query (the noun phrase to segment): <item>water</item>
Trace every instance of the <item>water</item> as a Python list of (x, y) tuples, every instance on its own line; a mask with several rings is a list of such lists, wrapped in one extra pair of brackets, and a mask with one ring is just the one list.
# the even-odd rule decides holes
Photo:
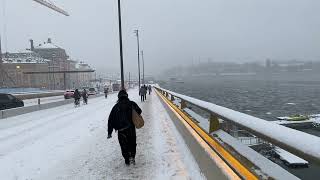
[[(238, 111), (252, 115), (267, 120), (276, 120), (276, 117), (281, 116), (286, 116), (296, 114), (320, 114), (320, 74), (304, 72), (306, 73), (291, 73), (250, 75), (226, 76), (192, 76), (182, 78), (185, 83), (177, 83), (169, 80), (164, 83), (160, 84), (160, 86), (173, 91), (217, 104)], [(320, 165), (316, 165), (311, 162), (310, 167), (301, 169), (290, 169), (280, 164), (289, 171), (302, 179), (320, 179)], [(320, 137), (320, 129), (299, 129), (303, 131)]]

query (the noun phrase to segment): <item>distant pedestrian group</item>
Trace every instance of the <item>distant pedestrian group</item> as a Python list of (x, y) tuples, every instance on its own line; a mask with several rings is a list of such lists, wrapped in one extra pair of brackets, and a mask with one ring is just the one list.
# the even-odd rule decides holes
[(152, 89), (151, 85), (145, 86), (147, 85), (144, 85), (140, 87), (139, 94), (141, 98), (142, 103), (143, 102), (147, 99), (146, 98), (148, 91), (150, 96)]

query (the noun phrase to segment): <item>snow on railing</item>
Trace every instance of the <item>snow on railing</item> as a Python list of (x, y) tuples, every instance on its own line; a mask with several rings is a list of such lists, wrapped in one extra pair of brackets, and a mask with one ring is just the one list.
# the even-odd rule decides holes
[(312, 135), (293, 129), (280, 125), (271, 122), (266, 120), (262, 119), (243, 113), (224, 107), (208, 102), (177, 93), (171, 91), (157, 86), (154, 87), (164, 93), (170, 94), (171, 98), (173, 97), (181, 99), (183, 105), (182, 109), (186, 108), (186, 103), (189, 103), (202, 109), (217, 117), (230, 122), (252, 133), (257, 136), (266, 140), (292, 153), (300, 156), (306, 159), (311, 159), (320, 162), (320, 137)]

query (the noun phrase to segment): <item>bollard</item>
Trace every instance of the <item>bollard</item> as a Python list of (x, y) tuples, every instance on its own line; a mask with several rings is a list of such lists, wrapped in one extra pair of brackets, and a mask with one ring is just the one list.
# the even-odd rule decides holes
[(40, 105), (40, 98), (38, 98), (38, 105)]
[(209, 123), (209, 134), (210, 134), (215, 131), (219, 129), (219, 121), (217, 116), (212, 114), (210, 114)]
[(181, 98), (180, 108), (183, 109), (187, 107), (186, 101), (182, 99)]

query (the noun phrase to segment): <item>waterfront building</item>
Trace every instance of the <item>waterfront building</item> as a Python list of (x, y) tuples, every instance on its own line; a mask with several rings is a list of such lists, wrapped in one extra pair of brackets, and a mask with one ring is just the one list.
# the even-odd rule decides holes
[[(48, 65), (49, 71), (53, 72), (58, 71), (68, 71), (73, 68), (69, 66), (72, 64), (69, 60), (69, 56), (67, 55), (66, 50), (60, 47), (53, 43), (52, 42), (51, 38), (48, 38), (47, 42), (42, 43), (44, 44), (40, 44), (34, 48), (34, 44), (33, 40), (30, 40), (30, 50), (37, 53), (38, 54), (43, 58), (50, 60), (49, 64)], [(50, 73), (49, 75), (50, 85), (49, 89), (63, 89), (64, 87), (64, 77), (62, 73)], [(66, 77), (68, 83), (69, 81), (70, 83), (70, 76), (68, 73)]]
[[(89, 64), (80, 61), (71, 60), (66, 52), (66, 50), (52, 43), (51, 39), (50, 38), (45, 42), (35, 47), (34, 45), (34, 41), (30, 39), (30, 48), (28, 49), (13, 53), (9, 52), (2, 54), (2, 65), (8, 76), (14, 87), (31, 87), (51, 89), (65, 89), (76, 88), (84, 86), (89, 86), (92, 79), (92, 73), (65, 73), (65, 77), (63, 73), (51, 73), (59, 71), (64, 72), (82, 70), (92, 70)], [(41, 74), (25, 74), (25, 72), (44, 72)]]
[(50, 60), (42, 58), (39, 54), (29, 50), (24, 50), (19, 52), (11, 53), (5, 53), (2, 55), (3, 59), (3, 63), (2, 65), (8, 75), (14, 83), (15, 88), (16, 87), (31, 87), (44, 88), (48, 88), (48, 75), (44, 74), (35, 75), (31, 74), (25, 74), (22, 72), (44, 71), (48, 71), (48, 64)]
[[(71, 78), (75, 81), (73, 81), (74, 87), (80, 87), (78, 88), (84, 87), (88, 87), (92, 86), (92, 84), (91, 82), (94, 78), (92, 73), (79, 73), (75, 74), (72, 74), (73, 78)], [(92, 70), (92, 69), (89, 64), (82, 61), (78, 61), (80, 62), (77, 62), (75, 68), (78, 70)]]

